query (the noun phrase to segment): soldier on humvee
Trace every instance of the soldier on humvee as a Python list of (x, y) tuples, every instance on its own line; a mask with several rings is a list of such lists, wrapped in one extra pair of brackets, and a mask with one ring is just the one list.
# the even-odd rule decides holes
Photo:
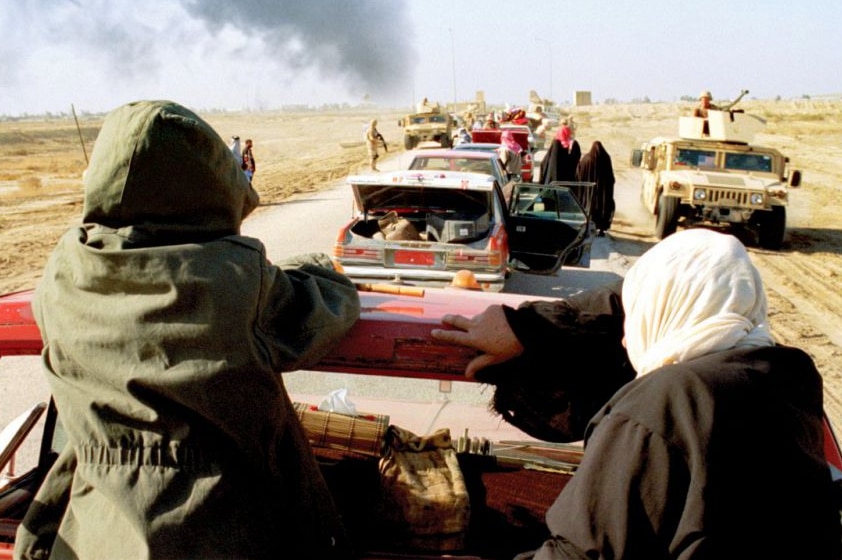
[(707, 90), (703, 90), (700, 94), (699, 99), (699, 106), (694, 111), (694, 117), (708, 118), (708, 110), (716, 110), (720, 109), (716, 105), (712, 104), (712, 96), (711, 92)]

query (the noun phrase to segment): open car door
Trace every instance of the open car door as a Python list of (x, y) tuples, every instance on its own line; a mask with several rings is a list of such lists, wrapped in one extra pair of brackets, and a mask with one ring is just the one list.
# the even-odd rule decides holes
[(517, 183), (513, 185), (508, 209), (507, 228), (511, 259), (515, 269), (540, 274), (555, 274), (562, 265), (589, 267), (592, 238), (592, 230), (589, 210), (581, 204), (580, 200), (589, 201), (595, 184), (591, 182), (555, 182), (547, 185), (531, 183)]
[(38, 421), (48, 405), (42, 402), (35, 405), (20, 415), (3, 429), (0, 433), (0, 491), (15, 476), (14, 467), (14, 455)]

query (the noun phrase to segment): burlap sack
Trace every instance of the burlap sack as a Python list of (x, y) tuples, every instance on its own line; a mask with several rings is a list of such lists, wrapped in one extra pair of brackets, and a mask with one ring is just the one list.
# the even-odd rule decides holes
[(448, 429), (442, 429), (428, 436), (421, 437), (395, 426), (390, 426), (386, 440), (386, 453), (380, 462), (383, 514), (396, 544), (405, 549), (448, 551), (463, 549), (469, 522), (470, 502), (464, 478), (460, 468)]
[(420, 236), (417, 230), (408, 219), (400, 217), (395, 211), (390, 211), (377, 221), (381, 232), (387, 240), (419, 240)]

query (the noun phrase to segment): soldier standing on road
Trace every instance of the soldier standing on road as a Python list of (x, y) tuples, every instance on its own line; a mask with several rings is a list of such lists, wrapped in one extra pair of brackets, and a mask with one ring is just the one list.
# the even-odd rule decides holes
[(385, 151), (387, 149), (385, 140), (376, 128), (377, 124), (377, 119), (372, 119), (366, 131), (366, 143), (370, 160), (370, 169), (374, 171), (380, 171), (376, 166), (376, 161), (379, 157), (379, 144), (382, 142)]

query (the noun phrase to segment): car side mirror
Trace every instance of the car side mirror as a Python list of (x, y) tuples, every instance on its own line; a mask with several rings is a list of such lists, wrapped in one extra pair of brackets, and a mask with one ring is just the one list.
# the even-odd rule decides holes
[(795, 188), (800, 186), (801, 182), (801, 170), (793, 170), (790, 174), (788, 183), (789, 187)]
[(643, 159), (643, 150), (639, 149), (634, 149), (631, 154), (630, 163), (632, 167), (640, 167)]

